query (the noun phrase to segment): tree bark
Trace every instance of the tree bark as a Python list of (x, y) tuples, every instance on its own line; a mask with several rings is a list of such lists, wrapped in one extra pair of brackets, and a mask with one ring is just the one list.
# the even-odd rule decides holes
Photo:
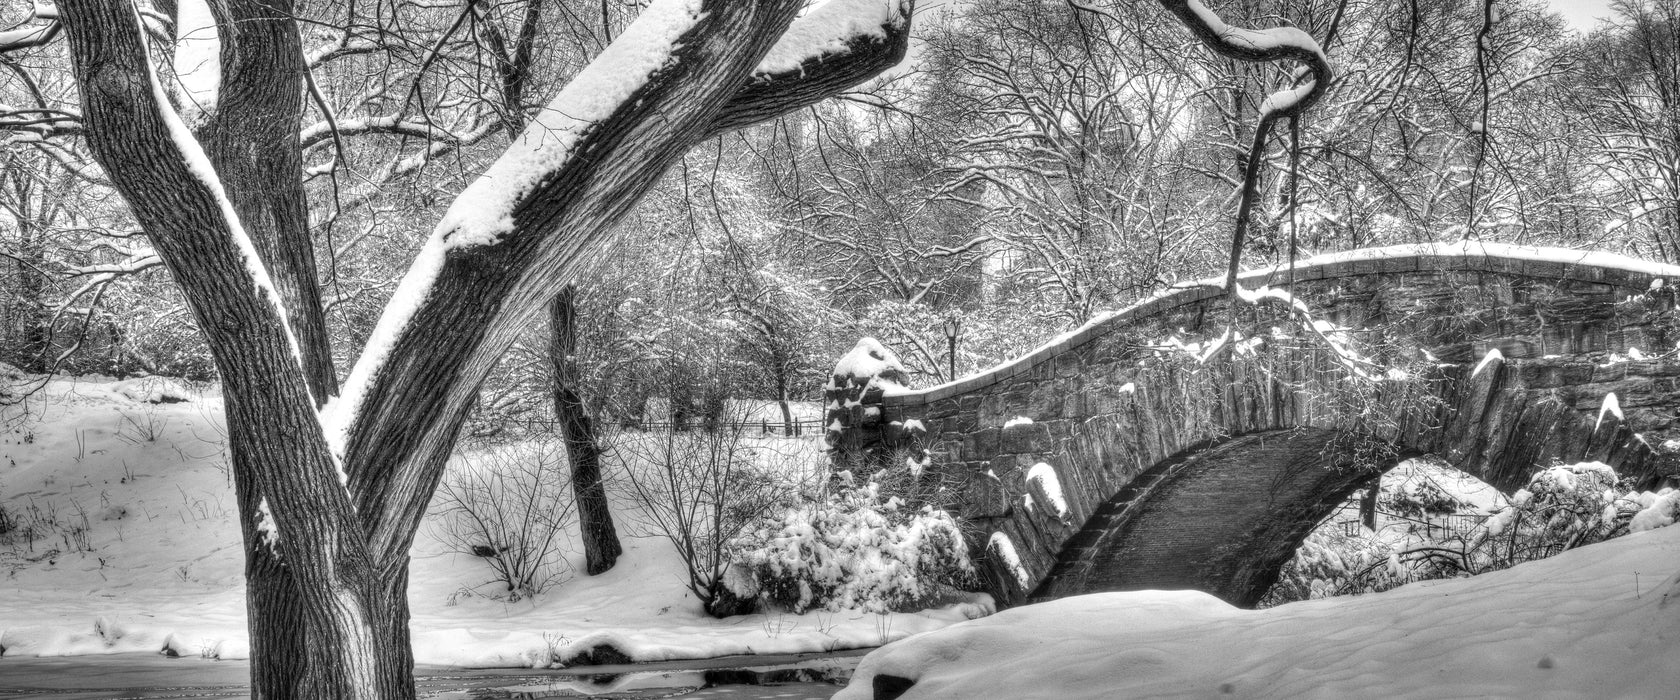
[(587, 574), (593, 576), (611, 569), (622, 552), (601, 478), (600, 451), (592, 420), (577, 390), (579, 377), (575, 361), (576, 343), (576, 286), (568, 284), (549, 304), (551, 339), (549, 353), (554, 384), (554, 408), (567, 452), (585, 556)]
[[(394, 600), (384, 583), (401, 577), (373, 565), (315, 412), (315, 404), (274, 287), (258, 284), (252, 268), (261, 266), (241, 245), (246, 233), (224, 203), (219, 177), (198, 165), (177, 117), (170, 113), (148, 63), (144, 31), (131, 5), (90, 0), (60, 2), (81, 91), (89, 145), (169, 267), (205, 337), (222, 380), (247, 552), (273, 546), (283, 570), (256, 554), (251, 568), (260, 578), (251, 601), (256, 642), (277, 665), (253, 674), (269, 686), (256, 689), (268, 697), (345, 698), (411, 697), (411, 667), (404, 664), (408, 654), (388, 632), (392, 620), (407, 616), (400, 595)], [(252, 526), (256, 504), (267, 503), (279, 533), (278, 544)], [(304, 664), (301, 677), (293, 655), (302, 647)], [(290, 573), (291, 588), (275, 572)]]
[(792, 437), (796, 434), (786, 388), (784, 383), (779, 395), (778, 401), (784, 424), (784, 435)]
[[(276, 287), (299, 347), (304, 377), (316, 409), (338, 391), (320, 295), (302, 180), (302, 157), (296, 133), (303, 116), (304, 64), (292, 0), (236, 0), (211, 4), (223, 47), (222, 78), (215, 109), (196, 134), (225, 188), (226, 194)], [(260, 536), (256, 519), (263, 496), (250, 459), (236, 448), (232, 458), (246, 550), (248, 632), (251, 640), (253, 696), (260, 698), (304, 698), (300, 684), (307, 676), (308, 642), (301, 613), (302, 595), (285, 561)], [(395, 682), (409, 677), (410, 660), (396, 657), (387, 663)], [(387, 603), (406, 608), (405, 594)]]

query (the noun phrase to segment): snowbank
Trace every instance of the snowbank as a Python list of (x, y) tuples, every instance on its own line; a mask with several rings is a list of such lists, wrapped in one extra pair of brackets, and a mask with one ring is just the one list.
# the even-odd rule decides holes
[[(43, 534), (26, 540), (0, 534), (0, 655), (49, 656), (144, 652), (231, 659), (248, 657), (241, 539), (229, 475), (221, 398), (214, 389), (192, 393), (188, 402), (145, 403), (151, 392), (106, 378), (55, 378), (25, 407), (6, 407), (0, 419), (0, 509), (43, 528)], [(411, 630), (417, 663), (467, 667), (546, 666), (607, 643), (638, 662), (728, 655), (813, 652), (873, 646), (966, 620), (975, 606), (957, 605), (920, 613), (877, 614), (854, 611), (750, 615), (720, 620), (707, 617), (684, 585), (683, 565), (664, 540), (629, 537), (626, 531), (642, 516), (611, 490), (625, 550), (615, 569), (594, 578), (579, 573), (539, 597), (511, 603), (492, 597), (491, 571), (481, 558), (449, 551), (430, 517), (416, 537), (410, 571)], [(789, 449), (818, 450), (816, 438), (753, 437)], [(564, 544), (575, 573), (584, 570), (579, 543)]]
[(1259, 611), (1237, 609), (1201, 592), (1154, 591), (1083, 596), (1018, 608), (891, 645), (868, 655), (837, 700), (865, 700), (877, 673), (915, 679), (916, 683), (903, 698), (1211, 698), (1670, 698), (1680, 686), (1680, 664), (1674, 663), (1674, 646), (1680, 642), (1680, 603), (1658, 609), (1662, 592), (1680, 569), (1680, 528), (1671, 527), (1624, 537), (1475, 578), (1417, 583), (1385, 593), (1302, 602)]

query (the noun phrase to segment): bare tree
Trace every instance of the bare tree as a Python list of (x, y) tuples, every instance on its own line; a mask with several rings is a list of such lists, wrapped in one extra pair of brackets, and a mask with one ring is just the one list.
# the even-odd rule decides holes
[(578, 390), (580, 383), (575, 355), (577, 348), (576, 286), (567, 285), (549, 305), (550, 348), (548, 354), (553, 382), (553, 405), (570, 468), (572, 487), (579, 515), (579, 523), (586, 560), (586, 574), (596, 575), (612, 569), (622, 551), (611, 513), (601, 473), (601, 448), (595, 424)]
[(1620, 0), (1612, 5), (1619, 16), (1614, 23), (1591, 36), (1586, 44), (1583, 74), (1568, 95), (1581, 132), (1590, 135), (1597, 154), (1590, 161), (1610, 187), (1605, 198), (1612, 230), (1625, 230), (1622, 236), (1641, 239), (1666, 260), (1680, 260), (1680, 3), (1673, 0)]
[(1026, 5), (996, 1), (974, 3), (931, 35), (930, 85), (923, 106), (948, 142), (938, 199), (966, 204), (982, 214), (977, 230), (984, 233), (994, 274), (1044, 303), (1062, 326), (1080, 323), (1097, 311), (1169, 283), (1168, 276), (1187, 267), (1216, 264), (1218, 251), (1206, 233), (1225, 196), (1223, 189), (1205, 189), (1185, 140), (1177, 135), (1194, 116), (1192, 105), (1213, 91), (1199, 83), (1201, 72), (1189, 69), (1199, 51), (1181, 48), (1181, 34), (1160, 22), (1159, 10), (1131, 3)]

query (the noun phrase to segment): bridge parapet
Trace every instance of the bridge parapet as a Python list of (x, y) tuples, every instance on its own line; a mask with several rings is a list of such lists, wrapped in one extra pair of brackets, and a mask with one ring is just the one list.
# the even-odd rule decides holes
[[(1672, 351), (1680, 337), (1672, 290), (1680, 268), (1568, 251), (1412, 246), (1371, 251), (1242, 276), (1250, 300), (1235, 300), (1215, 285), (1182, 288), (1097, 320), (1014, 362), (961, 381), (919, 391), (858, 392), (853, 406), (836, 393), (829, 401), (858, 419), (836, 423), (834, 448), (842, 461), (863, 451), (924, 450), (932, 468), (963, 485), (958, 504), (992, 592), (1005, 604), (1095, 586), (1127, 586), (1139, 579), (1124, 570), (1171, 569), (1162, 559), (1202, 558), (1213, 568), (1174, 569), (1184, 585), (1209, 589), (1242, 603), (1276, 571), (1278, 553), (1307, 532), (1295, 525), (1268, 536), (1263, 556), (1233, 554), (1208, 541), (1150, 550), (1122, 535), (1148, 531), (1158, 538), (1175, 527), (1146, 527), (1144, 506), (1168, 493), (1214, 501), (1150, 511), (1185, 533), (1207, 523), (1203, 540), (1243, 541), (1268, 513), (1312, 522), (1401, 456), (1433, 453), (1509, 492), (1523, 483), (1536, 466), (1595, 457), (1648, 482), (1676, 471), (1674, 459), (1657, 446), (1680, 435), (1680, 365)], [(1243, 442), (1258, 464), (1230, 455), (1169, 469), (1243, 435), (1283, 434), (1295, 430), (1290, 452)], [(1321, 479), (1307, 469), (1357, 470), (1358, 478)], [(1097, 556), (1133, 558), (1120, 566), (1093, 566)], [(835, 388), (868, 386), (868, 380), (837, 379)], [(1262, 506), (1253, 513), (1231, 506), (1245, 498)], [(1056, 575), (1078, 584), (1045, 587)], [(1314, 436), (1311, 451), (1299, 441), (1303, 430)], [(1252, 294), (1264, 285), (1286, 293)]]

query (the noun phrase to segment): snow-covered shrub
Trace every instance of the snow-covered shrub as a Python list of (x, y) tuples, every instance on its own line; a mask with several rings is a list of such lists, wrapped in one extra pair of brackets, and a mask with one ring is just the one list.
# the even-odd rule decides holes
[(1656, 492), (1645, 492), (1631, 493), (1616, 501), (1619, 519), (1625, 513), (1626, 521), (1630, 532), (1638, 532), (1671, 525), (1680, 519), (1680, 490), (1666, 488)]
[(872, 483), (856, 488), (837, 489), (821, 500), (799, 505), (759, 528), (734, 539), (729, 546), (739, 574), (728, 580), (737, 596), (753, 596), (799, 614), (812, 609), (863, 609), (881, 612), (908, 608), (972, 577), (974, 571), (958, 523), (947, 513), (929, 506), (907, 508), (899, 498), (882, 496), (880, 487)]
[(1535, 474), (1527, 487), (1513, 495), (1510, 506), (1494, 515), (1470, 537), (1462, 556), (1467, 573), (1480, 573), (1512, 566), (1522, 562), (1552, 556), (1563, 551), (1636, 532), (1672, 524), (1680, 514), (1680, 499), (1672, 488), (1654, 492), (1633, 492), (1622, 485), (1614, 469), (1597, 461), (1548, 468)]
[(1339, 527), (1322, 527), (1314, 530), (1302, 544), (1295, 556), (1280, 569), (1278, 580), (1258, 606), (1271, 607), (1294, 601), (1387, 590), (1415, 579), (1415, 573), (1409, 563), (1401, 558), (1394, 542), (1379, 538), (1370, 530), (1362, 528), (1351, 534)]
[(793, 504), (814, 479), (815, 471), (802, 457), (809, 452), (783, 439), (751, 440), (739, 419), (723, 420), (712, 430), (617, 434), (604, 457), (630, 484), (630, 496), (638, 507), (628, 514), (631, 534), (666, 538), (685, 563), (688, 587), (711, 614), (721, 617), (749, 612), (724, 584), (723, 577), (729, 566), (728, 543), (749, 527)]
[(1535, 474), (1526, 488), (1520, 490), (1512, 497), (1510, 506), (1493, 515), (1471, 539), (1474, 573), (1506, 567), (1525, 561), (1549, 557), (1563, 551), (1625, 533), (1627, 522), (1615, 505), (1628, 492), (1618, 485), (1619, 478), (1615, 470), (1599, 461), (1550, 467)]
[(439, 538), (455, 551), (483, 558), (495, 573), (495, 580), (505, 586), (509, 601), (533, 596), (565, 578), (569, 567), (561, 549), (564, 530), (574, 508), (564, 450), (556, 439), (537, 439), (491, 450), (455, 463), (439, 485), (436, 508), (441, 520)]
[[(1476, 575), (1551, 556), (1569, 549), (1639, 531), (1668, 525), (1680, 518), (1680, 493), (1671, 488), (1655, 492), (1628, 492), (1612, 467), (1596, 462), (1550, 467), (1535, 474), (1528, 485), (1511, 497), (1510, 502), (1469, 533), (1435, 536), (1430, 528), (1385, 529), (1380, 536), (1363, 527), (1351, 532), (1338, 522), (1319, 527), (1303, 542), (1295, 557), (1280, 570), (1279, 579), (1261, 603), (1262, 608), (1310, 598), (1385, 590), (1414, 581)], [(1411, 519), (1454, 512), (1454, 497), (1431, 480), (1409, 479), (1392, 487), (1385, 483), (1379, 502), (1386, 512)]]
[(931, 459), (921, 447), (897, 447), (888, 452), (885, 459), (877, 460), (867, 455), (853, 453), (842, 463), (834, 465), (840, 469), (831, 479), (833, 488), (851, 488), (861, 484), (874, 484), (885, 498), (896, 497), (908, 508), (913, 510), (926, 506), (942, 510), (948, 510), (959, 500), (964, 483), (962, 476), (949, 470), (932, 469)]
[(3, 504), (0, 504), (0, 545), (9, 544), (14, 533), (22, 529), (22, 524), (17, 517), (9, 513), (6, 509)]

